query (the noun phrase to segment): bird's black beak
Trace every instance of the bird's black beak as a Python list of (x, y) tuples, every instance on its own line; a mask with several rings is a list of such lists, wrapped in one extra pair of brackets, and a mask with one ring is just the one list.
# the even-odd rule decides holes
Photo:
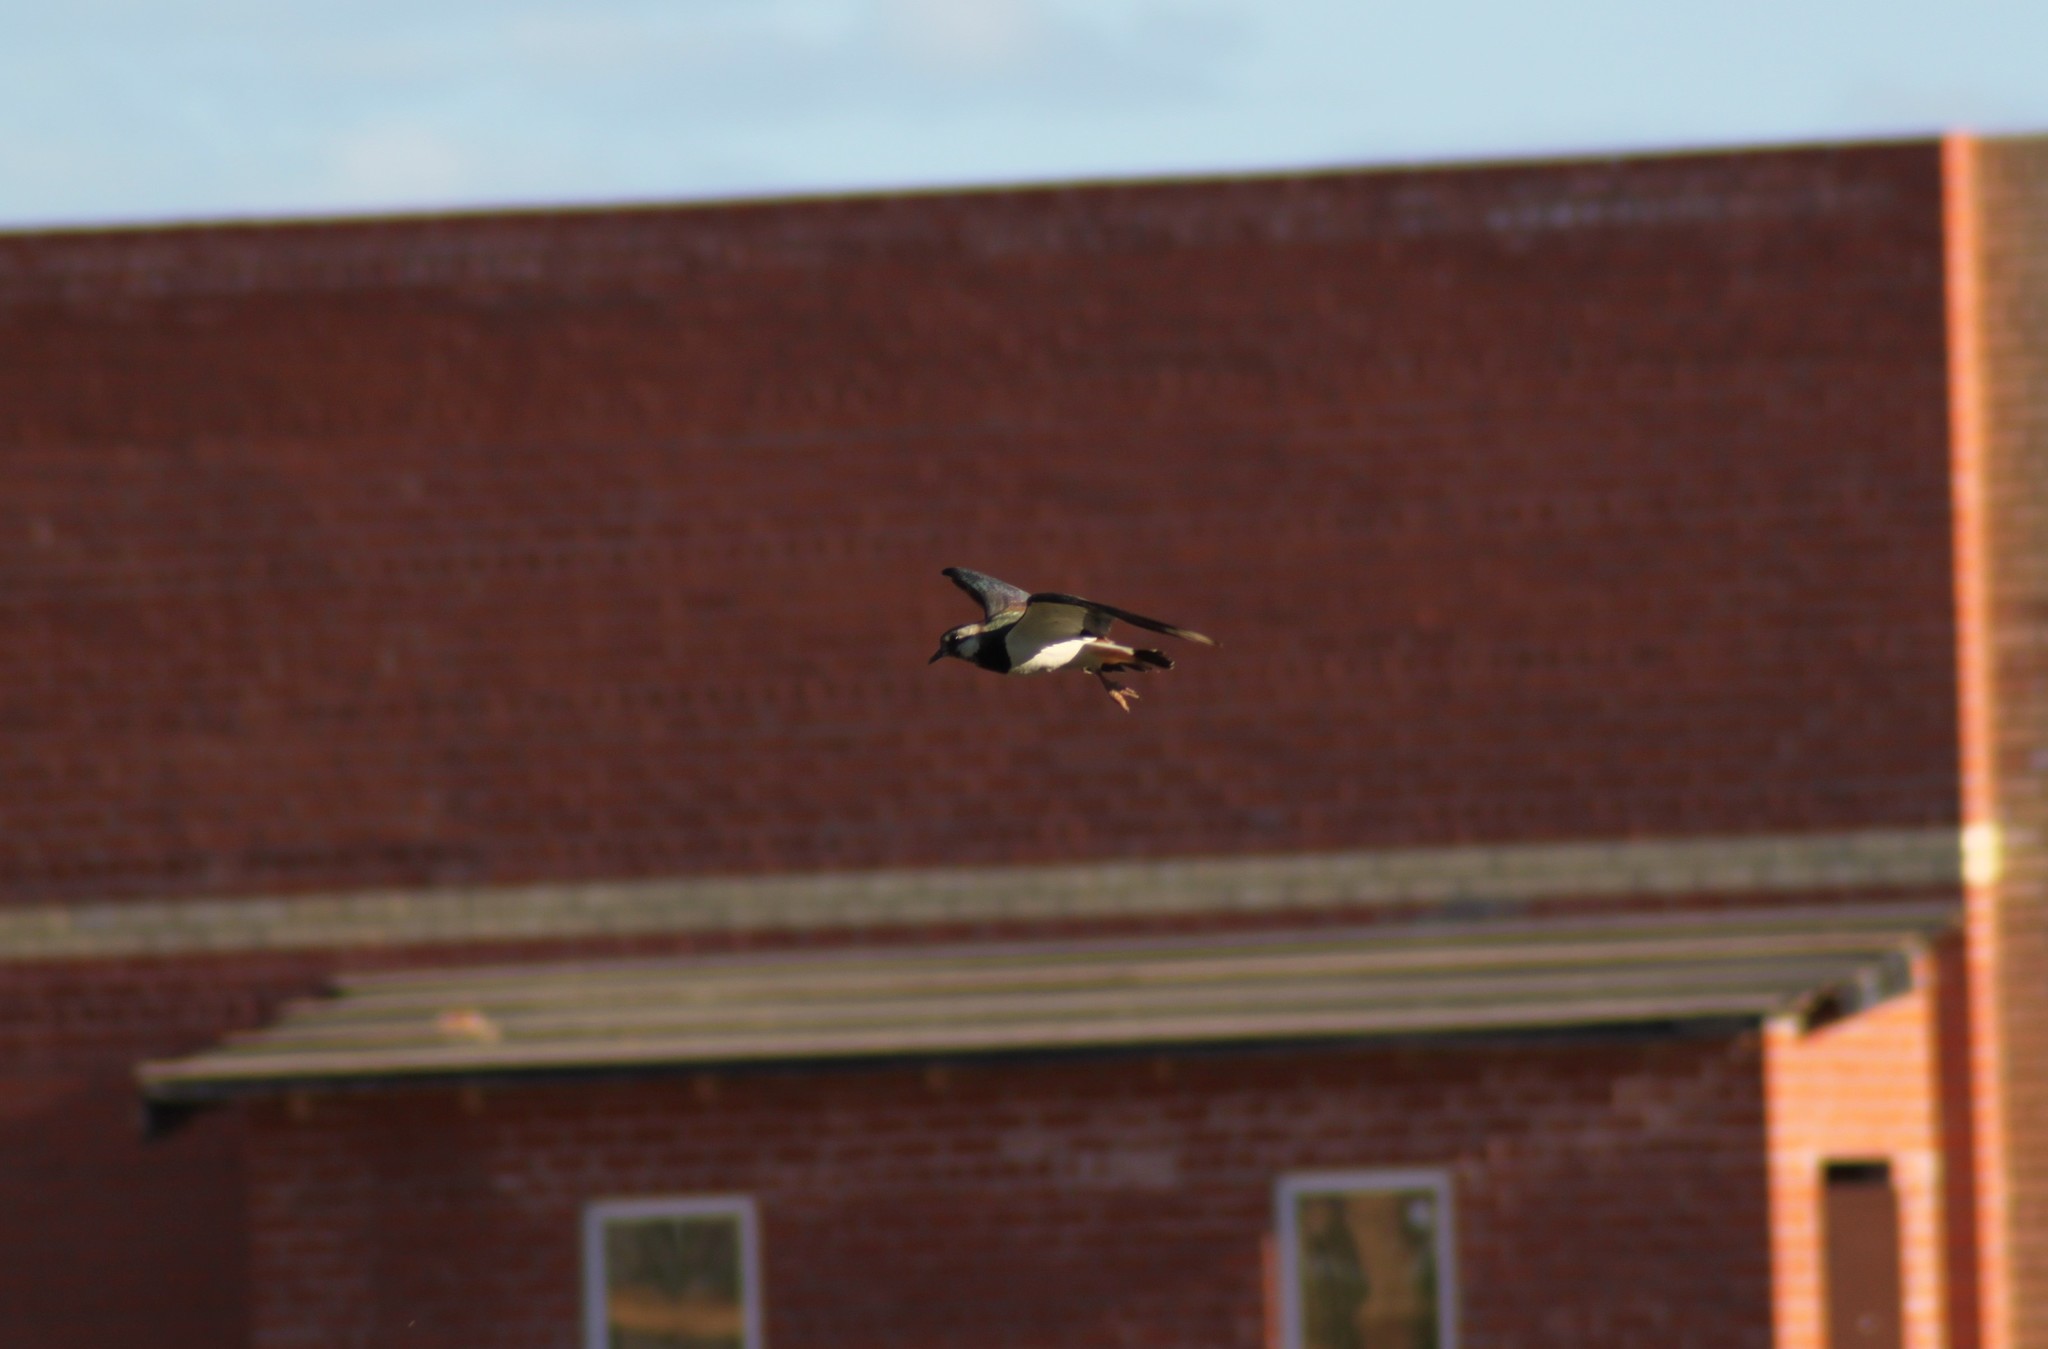
[(939, 660), (945, 657), (947, 653), (943, 645), (928, 659), (928, 664), (935, 663)]

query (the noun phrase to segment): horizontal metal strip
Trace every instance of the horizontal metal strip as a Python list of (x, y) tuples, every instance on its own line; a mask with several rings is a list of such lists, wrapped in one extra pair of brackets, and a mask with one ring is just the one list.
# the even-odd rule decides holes
[(1940, 827), (1851, 832), (1464, 846), (1274, 856), (1108, 862), (1074, 865), (713, 878), (460, 889), (446, 888), (306, 896), (51, 905), (0, 909), (0, 959), (24, 960), (259, 950), (363, 948), (462, 942), (602, 937), (713, 931), (820, 930), (918, 924), (1290, 911), (1356, 905), (1702, 894), (1737, 895), (1961, 886), (1963, 849), (1957, 828)]
[(1608, 997), (1530, 1004), (1483, 1004), (1452, 1008), (1417, 1006), (1274, 1013), (1270, 1015), (1206, 1014), (1109, 1023), (1094, 1019), (1065, 1023), (826, 1029), (745, 1037), (681, 1037), (583, 1044), (484, 1045), (222, 1058), (199, 1074), (177, 1064), (146, 1065), (140, 1074), (147, 1094), (159, 1100), (207, 1098), (224, 1086), (414, 1074), (495, 1073), (531, 1070), (732, 1063), (798, 1059), (1165, 1044), (1224, 1043), (1279, 1039), (1551, 1028), (1763, 1016), (1785, 1009), (1778, 991), (1737, 989), (1690, 994)]
[(1784, 958), (1643, 968), (1566, 968), (1468, 977), (1202, 985), (1146, 989), (1116, 988), (914, 999), (884, 998), (823, 1004), (681, 1005), (544, 1013), (508, 1011), (487, 1005), (464, 1009), (450, 1031), (432, 1017), (377, 1021), (312, 1019), (238, 1037), (235, 1043), (266, 1053), (339, 1045), (474, 1043), (478, 1032), (510, 1042), (634, 1038), (678, 1032), (739, 1035), (800, 1027), (916, 1026), (940, 1022), (979, 1025), (1059, 1021), (1080, 1017), (1116, 1020), (1198, 1011), (1251, 1014), (1274, 1008), (1325, 1009), (1456, 1005), (1744, 988), (1790, 995), (1853, 978), (1860, 967), (1884, 955), (1865, 951), (1862, 958)]
[(987, 948), (918, 948), (881, 958), (866, 952), (817, 953), (795, 958), (756, 957), (750, 962), (658, 960), (606, 966), (525, 967), (345, 978), (339, 984), (345, 998), (295, 1001), (286, 1012), (314, 1006), (327, 1015), (371, 1018), (471, 1001), (512, 1009), (638, 1001), (835, 1001), (862, 995), (1055, 989), (1095, 984), (1161, 985), (1229, 978), (1234, 981), (1421, 972), (1485, 971), (1551, 965), (1687, 962), (1793, 954), (1866, 953), (1915, 921), (1937, 927), (1955, 916), (1952, 903), (1821, 910), (1801, 907), (1744, 922), (1736, 932), (1727, 921), (1672, 915), (1638, 919), (1619, 932), (1616, 924), (1561, 921), (1504, 933), (1500, 924), (1434, 925), (1398, 932), (1340, 929), (1270, 945), (1248, 937), (1241, 945), (1205, 938), (1199, 946), (1150, 945), (1016, 955), (990, 954)]
[[(1588, 1009), (1621, 1008), (1635, 1019), (1756, 1016), (1804, 1008), (1826, 995), (1860, 1006), (1910, 985), (1910, 956), (1956, 921), (1956, 904), (1906, 900), (1887, 905), (1718, 908), (1675, 914), (1616, 913), (1543, 922), (1501, 921), (930, 948), (649, 960), (389, 974), (347, 981), (335, 996), (292, 1004), (281, 1022), (182, 1060), (145, 1066), (144, 1089), (159, 1100), (237, 1082), (246, 1090), (293, 1079), (432, 1072), (491, 1073), (523, 1067), (597, 1068), (626, 1063), (738, 1062), (791, 1057), (1100, 1046), (1317, 1034), (1441, 1033), (1481, 1026), (1581, 1026), (1601, 1019)], [(841, 967), (860, 977), (821, 989)]]

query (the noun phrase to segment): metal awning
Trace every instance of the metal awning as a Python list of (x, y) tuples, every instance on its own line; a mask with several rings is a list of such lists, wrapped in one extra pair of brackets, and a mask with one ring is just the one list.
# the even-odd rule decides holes
[(1202, 1045), (1695, 1023), (1859, 1007), (1910, 985), (1910, 954), (1956, 920), (1952, 902), (1725, 910), (1547, 920), (1446, 922), (1172, 937), (859, 949), (444, 969), (343, 977), (332, 995), (288, 1004), (276, 1023), (188, 1057), (142, 1065), (143, 1093), (161, 1106), (195, 1105), (242, 1093), (353, 1083), (802, 1061)]

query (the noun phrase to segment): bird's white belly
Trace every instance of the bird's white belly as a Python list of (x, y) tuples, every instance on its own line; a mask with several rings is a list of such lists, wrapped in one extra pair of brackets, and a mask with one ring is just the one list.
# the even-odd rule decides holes
[(1093, 639), (1082, 637), (1048, 644), (1014, 663), (1009, 674), (1033, 674), (1054, 672), (1075, 666), (1084, 660)]

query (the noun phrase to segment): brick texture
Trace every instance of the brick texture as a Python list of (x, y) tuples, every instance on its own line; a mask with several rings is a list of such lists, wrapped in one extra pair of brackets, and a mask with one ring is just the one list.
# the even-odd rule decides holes
[(245, 960), (229, 968), (197, 962), (104, 962), (8, 967), (0, 981), (0, 1326), (0, 1342), (63, 1349), (138, 1343), (196, 1348), (247, 1343), (248, 1253), (242, 1203), (241, 1120), (230, 1112), (207, 1116), (173, 1139), (143, 1144), (132, 1068), (140, 1055), (188, 1052), (230, 1028), (256, 1023), (283, 992), (305, 987), (309, 971), (282, 961), (263, 966)]
[(1976, 1342), (1976, 1268), (1967, 1253), (1971, 1176), (1967, 1135), (1957, 1137), (1954, 1096), (1967, 1096), (1967, 1049), (1946, 1030), (1943, 1000), (1966, 1000), (1959, 943), (1922, 958), (1915, 991), (1855, 1017), (1807, 1032), (1790, 1023), (1770, 1026), (1765, 1048), (1776, 1349), (1830, 1349), (1826, 1335), (1821, 1186), (1826, 1163), (1881, 1161), (1889, 1164), (1900, 1210), (1905, 1349), (1970, 1349)]
[[(1530, 844), (1953, 830), (1959, 813), (1939, 152), (1918, 146), (644, 211), (0, 237), (0, 908), (114, 904), (664, 878)], [(766, 1194), (770, 1258), (829, 1279), (874, 1261), (932, 1306), (919, 1342), (960, 1342), (947, 1280), (994, 1285), (886, 1207), (908, 1247), (857, 1246), (874, 1197), (1013, 1253), (1028, 1290), (1137, 1272), (1140, 1290), (1061, 1343), (1253, 1341), (1267, 1167), (1455, 1160), (1466, 1209), (1472, 1343), (1744, 1345), (1767, 1333), (1759, 1070), (1754, 1044), (1377, 1058), (1256, 1067), (1206, 1067), (1218, 1101), (1069, 1068), (918, 1098), (916, 1077), (767, 1078), (731, 1085), (769, 1152), (688, 1152), (691, 1094), (656, 1085), (527, 1095), (473, 1117), (444, 1096), (318, 1101), (311, 1122), (216, 1113), (147, 1152), (133, 1138), (127, 1067), (251, 1023), (343, 961), (474, 959), (471, 929), (450, 946), (0, 965), (1, 1143), (1, 1308), (41, 1346), (393, 1343), (410, 1307), (444, 1343), (476, 1343), (493, 1299), (510, 1299), (505, 1343), (562, 1341), (576, 1197), (590, 1187), (756, 1186)], [(969, 607), (935, 573), (950, 562), (1104, 598), (1216, 633), (1124, 718), (1082, 680), (1002, 681), (923, 658)], [(972, 1100), (1109, 1169), (1111, 1186), (1014, 1158), (953, 1200), (911, 1172), (974, 1164), (955, 1100)], [(849, 1131), (824, 1185), (798, 1122), (837, 1093), (897, 1178), (862, 1194)], [(1205, 1207), (1147, 1188), (1120, 1147), (1170, 1105)], [(782, 1281), (772, 1315), (778, 1344), (823, 1339), (819, 1309), (857, 1287)], [(458, 1236), (502, 1258), (443, 1265)], [(1072, 1227), (1102, 1271), (1044, 1237)], [(975, 1194), (1021, 1205), (1015, 1235)], [(555, 949), (625, 950), (644, 933)]]
[(1959, 399), (1966, 400), (1958, 438), (1978, 539), (1975, 605), (1964, 633), (1968, 672), (1965, 758), (1973, 823), (1999, 841), (1997, 863), (1972, 890), (1969, 922), (1976, 993), (1984, 1245), (1987, 1263), (1987, 1345), (2048, 1347), (2048, 988), (2040, 977), (2048, 962), (2048, 796), (2042, 773), (2048, 762), (2048, 503), (2048, 249), (2048, 139), (1960, 142), (1953, 153), (1960, 220), (1973, 234), (1958, 260), (1957, 287), (1973, 300), (1959, 312), (1958, 344), (1971, 359), (1958, 370)]
[[(668, 210), (0, 238), (0, 903), (462, 883), (1942, 825), (1956, 819), (1938, 154), (1932, 144), (1896, 147)], [(936, 571), (955, 562), (1161, 614), (1217, 633), (1125, 718), (1082, 680), (1007, 681), (924, 660), (938, 631), (972, 612)]]
[(778, 1349), (951, 1349), (955, 1346), (1261, 1346), (1265, 1316), (1260, 1254), (1278, 1173), (1338, 1167), (1446, 1165), (1454, 1175), (1462, 1345), (1735, 1349), (1769, 1343), (1760, 1045), (1737, 1040), (1304, 1052), (813, 1073), (775, 1073), (611, 1084), (315, 1096), (251, 1111), (249, 1147), (255, 1343), (263, 1349), (396, 1343), (505, 1349), (576, 1342), (580, 1204), (604, 1196), (749, 1192), (760, 1202), (767, 1334)]

